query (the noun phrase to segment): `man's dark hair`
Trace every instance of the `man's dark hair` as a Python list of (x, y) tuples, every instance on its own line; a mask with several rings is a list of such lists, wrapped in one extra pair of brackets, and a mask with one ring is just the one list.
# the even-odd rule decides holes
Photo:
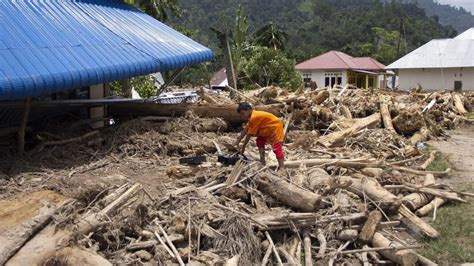
[(240, 113), (241, 110), (252, 110), (252, 105), (250, 103), (246, 102), (243, 102), (239, 103), (239, 104), (237, 108), (237, 112)]

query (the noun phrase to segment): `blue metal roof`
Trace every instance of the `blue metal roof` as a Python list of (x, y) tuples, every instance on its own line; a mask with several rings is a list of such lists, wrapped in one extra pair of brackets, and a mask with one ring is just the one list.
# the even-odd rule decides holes
[(34, 96), (121, 79), (174, 69), (211, 60), (213, 56), (212, 51), (133, 7), (116, 0), (0, 0), (0, 100), (11, 100)]

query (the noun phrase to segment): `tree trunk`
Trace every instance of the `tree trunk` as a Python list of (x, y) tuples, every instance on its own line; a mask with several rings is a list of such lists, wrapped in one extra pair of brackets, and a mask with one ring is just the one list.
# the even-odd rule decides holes
[(454, 104), (456, 108), (456, 109), (460, 115), (464, 115), (468, 113), (466, 109), (464, 107), (463, 101), (460, 95), (458, 94), (454, 94), (453, 96)]
[(428, 204), (424, 206), (416, 211), (416, 215), (420, 216), (422, 217), (427, 215), (433, 210), (436, 208), (440, 207), (442, 205), (447, 202), (447, 199), (439, 198), (437, 197), (434, 199)]
[(48, 226), (28, 242), (8, 261), (6, 265), (40, 265), (55, 254), (55, 252), (63, 247), (68, 246), (70, 241), (76, 233), (81, 234), (87, 234), (96, 228), (105, 220), (109, 220), (109, 216), (113, 215), (114, 211), (127, 202), (130, 198), (134, 196), (141, 187), (141, 184), (135, 184), (111, 203), (99, 212), (90, 214), (80, 220), (74, 230), (62, 229), (58, 230), (52, 225)]
[(314, 211), (319, 208), (319, 204), (321, 200), (321, 196), (310, 191), (291, 184), (284, 180), (268, 172), (259, 175), (256, 180), (259, 190), (263, 191), (263, 192), (268, 194), (274, 198), (286, 204), (291, 207), (305, 211)]
[(354, 124), (354, 125), (349, 128), (339, 131), (330, 134), (320, 138), (317, 142), (328, 148), (333, 146), (341, 142), (350, 136), (354, 133), (362, 129), (369, 127), (374, 127), (380, 123), (381, 116), (378, 112), (370, 116), (358, 120)]
[(383, 121), (383, 123), (386, 129), (393, 131), (395, 131), (392, 121), (391, 115), (389, 109), (388, 110), (388, 105), (386, 102), (382, 101), (380, 101), (380, 111)]
[(381, 221), (382, 217), (382, 215), (380, 211), (376, 210), (373, 210), (369, 215), (368, 219), (363, 226), (359, 235), (359, 240), (365, 243), (370, 243), (377, 229), (377, 227)]
[(325, 100), (329, 98), (330, 94), (327, 90), (323, 90), (325, 91), (320, 91), (319, 93), (312, 97), (312, 102), (314, 105), (318, 105), (322, 104)]
[(386, 210), (391, 213), (396, 213), (399, 208), (401, 203), (395, 195), (388, 191), (383, 187), (374, 179), (364, 176), (361, 180), (345, 176), (343, 176), (339, 179), (344, 182), (351, 182), (351, 185), (346, 189), (351, 192), (356, 194), (362, 198), (367, 197), (378, 204), (382, 209)]
[[(433, 198), (433, 196), (429, 194), (419, 193), (411, 193), (402, 198), (402, 202), (411, 210), (414, 211), (430, 202)], [(424, 181), (423, 186), (435, 185), (435, 179), (433, 175), (431, 174), (427, 174)]]
[[(124, 119), (128, 119), (134, 116), (175, 116), (173, 117), (183, 116), (188, 111), (192, 111), (196, 116), (204, 118), (210, 118), (221, 117), (227, 122), (233, 124), (240, 124), (247, 121), (237, 113), (237, 104), (229, 105), (208, 105), (186, 104), (180, 104), (166, 105), (151, 103), (136, 104), (124, 103), (122, 104), (109, 105), (109, 115), (118, 116)], [(270, 105), (257, 105), (252, 109), (256, 110), (269, 112), (279, 117), (285, 106), (284, 104), (272, 104)]]
[[(407, 265), (413, 266), (418, 260), (418, 256), (411, 250), (381, 250), (383, 251), (378, 251), (380, 254), (394, 262), (404, 266)], [(392, 242), (386, 238), (380, 233), (376, 232), (372, 240), (372, 245), (375, 247), (382, 247), (401, 246), (396, 243)]]
[(432, 226), (421, 219), (410, 211), (406, 206), (402, 204), (400, 208), (399, 213), (402, 217), (401, 220), (409, 229), (418, 234), (431, 238), (437, 238), (439, 235), (438, 231), (432, 227)]
[[(324, 165), (333, 165), (346, 168), (354, 168), (358, 169), (368, 167), (378, 167), (379, 163), (375, 161), (372, 161), (360, 159), (302, 159), (304, 160), (289, 161), (285, 161), (285, 167), (290, 168), (297, 168), (302, 165), (306, 165), (308, 167)], [(273, 167), (277, 166), (277, 163), (273, 163), (268, 166)]]
[(431, 132), (427, 127), (423, 127), (409, 139), (412, 145), (416, 145), (417, 143), (422, 142), (428, 140), (431, 134)]

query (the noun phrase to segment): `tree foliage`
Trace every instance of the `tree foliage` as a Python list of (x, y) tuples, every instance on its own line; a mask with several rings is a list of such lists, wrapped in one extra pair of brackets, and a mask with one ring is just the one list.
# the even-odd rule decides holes
[(290, 89), (296, 89), (301, 83), (301, 78), (294, 68), (295, 61), (287, 58), (283, 52), (277, 49), (259, 46), (255, 46), (241, 61), (241, 70), (242, 72), (240, 76), (244, 76), (238, 81), (242, 84), (248, 86), (252, 86), (256, 83), (263, 86), (275, 85)]
[[(373, 56), (379, 58), (383, 63), (387, 64), (422, 45), (434, 38), (445, 38), (455, 36), (456, 32), (452, 27), (441, 25), (436, 17), (428, 17), (414, 0), (305, 0), (261, 1), (257, 0), (239, 1), (223, 0), (219, 1), (203, 0), (198, 1), (186, 0), (180, 0), (180, 5), (185, 15), (172, 21), (190, 28), (199, 29), (200, 33), (197, 40), (215, 49), (217, 42), (213, 33), (209, 29), (210, 25), (216, 27), (222, 25), (231, 24), (239, 4), (246, 10), (250, 21), (249, 31), (252, 32), (267, 25), (272, 21), (278, 24), (278, 29), (288, 33), (288, 39), (286, 45), (288, 55), (299, 61), (304, 60), (330, 50), (339, 50), (355, 56)], [(399, 40), (393, 41), (393, 35), (395, 31), (399, 33)], [(394, 57), (394, 51), (389, 49), (390, 42), (397, 49)], [(373, 28), (383, 28), (386, 32), (374, 31)], [(381, 37), (388, 38), (381, 42)]]
[(263, 26), (256, 31), (254, 35), (255, 40), (258, 45), (269, 47), (275, 50), (280, 49), (284, 49), (286, 42), (288, 38), (288, 34), (284, 31), (279, 29), (271, 22), (268, 24)]

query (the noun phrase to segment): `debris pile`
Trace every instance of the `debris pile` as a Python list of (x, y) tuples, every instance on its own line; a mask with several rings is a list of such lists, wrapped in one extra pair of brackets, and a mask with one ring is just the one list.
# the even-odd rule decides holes
[[(444, 131), (464, 122), (471, 122), (460, 107), (468, 106), (470, 99), (459, 94), (444, 93), (424, 94), (419, 93), (401, 94), (348, 88), (289, 93), (281, 89), (272, 87), (262, 89), (252, 95), (235, 92), (236, 101), (248, 99), (255, 104), (283, 104), (284, 108), (278, 110), (289, 130), (287, 136), (285, 171), (275, 172), (276, 161), (270, 160), (265, 167), (259, 164), (256, 150), (249, 148), (248, 156), (232, 164), (219, 163), (217, 155), (233, 155), (235, 148), (231, 144), (237, 135), (236, 130), (216, 113), (211, 117), (198, 117), (190, 113), (182, 117), (143, 117), (101, 130), (53, 140), (43, 133), (42, 142), (21, 160), (36, 170), (19, 169), (19, 165), (2, 169), (10, 179), (1, 187), (5, 194), (42, 189), (56, 190), (71, 198), (59, 204), (47, 204), (37, 216), (13, 230), (1, 234), (0, 264), (15, 265), (29, 265), (43, 263), (75, 264), (79, 261), (104, 265), (151, 263), (160, 265), (193, 263), (207, 265), (302, 264), (385, 264), (389, 261), (405, 265), (433, 263), (416, 252), (420, 245), (419, 238), (438, 238), (440, 234), (423, 218), (447, 202), (466, 202), (465, 198), (474, 194), (457, 191), (437, 180), (448, 175), (451, 169), (442, 172), (426, 171), (427, 167), (437, 154), (418, 149), (419, 144), (431, 137), (443, 136)], [(219, 104), (218, 96), (200, 91), (201, 104)], [(199, 160), (187, 160), (188, 164), (179, 164), (180, 158), (198, 156)], [(144, 174), (156, 176), (153, 182), (145, 180)], [(80, 181), (85, 176), (95, 176), (94, 180)], [(228, 97), (224, 104), (233, 105)], [(9, 164), (4, 157), (1, 165)]]

